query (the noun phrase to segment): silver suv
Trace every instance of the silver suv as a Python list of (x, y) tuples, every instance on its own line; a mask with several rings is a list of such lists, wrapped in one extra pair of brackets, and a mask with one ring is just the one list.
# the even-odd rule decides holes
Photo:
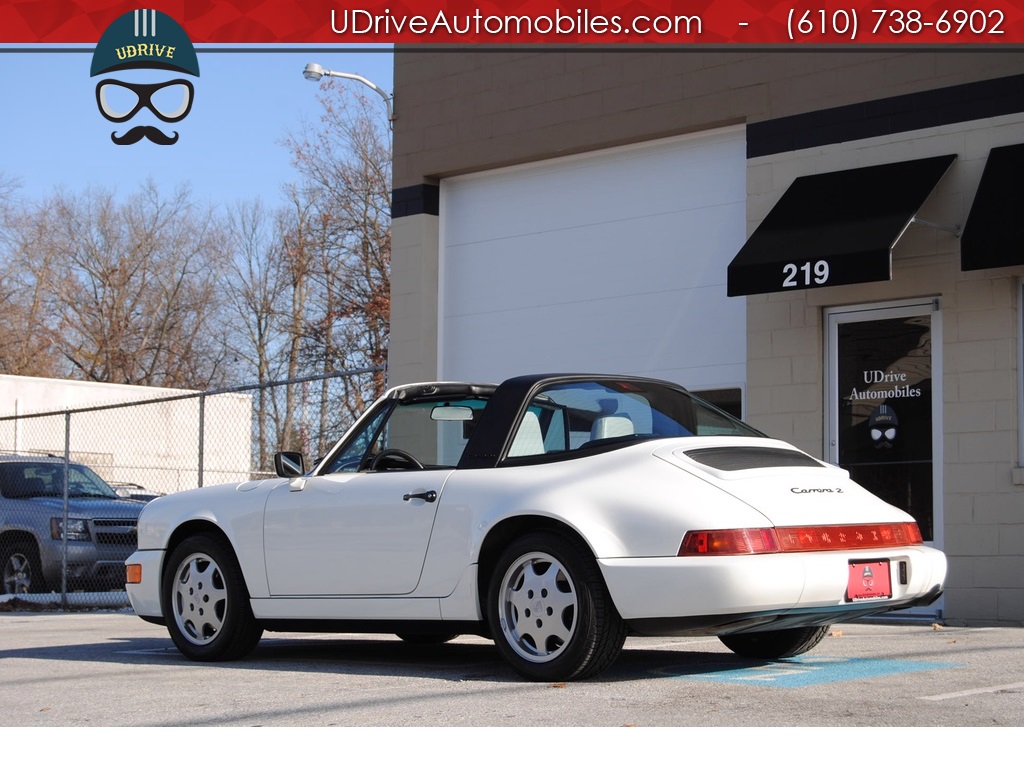
[[(124, 587), (124, 560), (135, 550), (137, 521), (145, 502), (123, 498), (91, 469), (79, 463), (68, 463), (65, 515), (65, 464), (63, 459), (20, 455), (0, 455), (0, 593), (21, 594), (66, 589), (106, 590)], [(67, 578), (61, 578), (65, 565)]]

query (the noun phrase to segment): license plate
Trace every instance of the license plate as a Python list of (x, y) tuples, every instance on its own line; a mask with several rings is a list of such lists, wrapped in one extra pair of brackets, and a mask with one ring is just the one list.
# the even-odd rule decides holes
[(890, 564), (888, 559), (878, 561), (849, 561), (848, 583), (846, 601), (851, 602), (876, 599), (891, 598), (892, 594)]

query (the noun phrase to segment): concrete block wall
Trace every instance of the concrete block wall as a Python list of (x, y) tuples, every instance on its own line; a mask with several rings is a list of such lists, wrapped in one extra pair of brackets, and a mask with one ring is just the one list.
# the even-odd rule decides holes
[[(951, 565), (943, 612), (951, 622), (1024, 624), (1024, 474), (1019, 453), (1020, 303), (1023, 267), (962, 272), (958, 240), (951, 232), (915, 223), (894, 249), (892, 281), (748, 297), (747, 419), (756, 426), (819, 457), (828, 456), (825, 434), (826, 308), (933, 297), (940, 299), (941, 345), (932, 352), (941, 368), (942, 428), (942, 545)], [(990, 147), (1024, 142), (1024, 116), (1014, 116), (904, 134), (752, 159), (748, 164), (748, 232), (752, 232), (796, 176), (950, 153), (959, 155), (918, 216), (931, 222), (963, 227)]]

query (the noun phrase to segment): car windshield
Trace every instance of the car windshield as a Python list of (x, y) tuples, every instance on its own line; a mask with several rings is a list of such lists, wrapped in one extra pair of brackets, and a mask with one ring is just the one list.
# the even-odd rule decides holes
[(609, 379), (557, 382), (542, 388), (532, 399), (516, 430), (507, 454), (508, 458), (524, 457), (599, 449), (642, 440), (671, 437), (723, 435), (753, 437), (764, 435), (710, 404), (684, 391), (657, 382)]
[[(414, 458), (421, 468), (456, 467), (487, 402), (486, 397), (473, 395), (455, 396), (396, 401), (379, 411), (323, 468), (322, 473), (367, 470), (369, 459), (384, 452), (400, 451)], [(407, 460), (397, 459), (398, 466), (387, 465), (389, 469), (416, 467)]]
[[(0, 495), (8, 499), (44, 497), (64, 497), (64, 464), (57, 462), (38, 462), (26, 461), (0, 464)], [(92, 470), (82, 465), (70, 464), (67, 470), (68, 482), (67, 486), (68, 496), (76, 498), (118, 498), (114, 490)]]

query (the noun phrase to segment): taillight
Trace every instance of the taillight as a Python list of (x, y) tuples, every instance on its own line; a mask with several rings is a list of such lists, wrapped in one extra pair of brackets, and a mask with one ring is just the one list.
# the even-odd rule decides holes
[(686, 534), (678, 552), (678, 556), (759, 554), (777, 552), (801, 552), (866, 549), (923, 544), (923, 540), (916, 523), (887, 523), (846, 525), (692, 531)]
[(775, 529), (769, 528), (741, 529), (694, 531), (687, 533), (678, 552), (678, 556), (697, 555), (717, 555), (760, 554), (780, 551)]

